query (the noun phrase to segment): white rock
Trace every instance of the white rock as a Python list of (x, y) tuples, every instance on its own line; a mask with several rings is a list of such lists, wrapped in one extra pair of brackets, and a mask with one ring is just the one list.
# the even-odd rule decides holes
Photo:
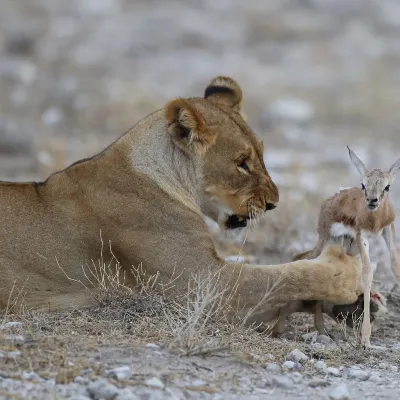
[(294, 383), (286, 376), (274, 376), (272, 380), (272, 383), (277, 386), (280, 387), (288, 389), (294, 387)]
[(119, 393), (119, 389), (115, 386), (111, 384), (106, 380), (101, 378), (93, 382), (88, 386), (87, 390), (93, 400), (114, 400)]
[(325, 362), (321, 360), (322, 361), (317, 361), (315, 364), (315, 368), (319, 373), (324, 374), (327, 372), (327, 367)]
[(164, 385), (161, 380), (156, 377), (152, 377), (154, 378), (147, 379), (145, 382), (145, 385), (150, 387), (162, 389), (164, 388)]
[(274, 363), (269, 363), (266, 365), (266, 369), (271, 372), (276, 373), (280, 372), (281, 371), (281, 367), (278, 364)]
[(297, 362), (304, 362), (309, 360), (309, 357), (307, 356), (302, 352), (298, 349), (294, 349), (293, 351), (289, 353), (286, 357), (287, 360)]
[(362, 381), (368, 380), (370, 376), (370, 373), (367, 371), (362, 370), (357, 368), (350, 368), (348, 372), (348, 378), (351, 379), (356, 379)]
[(390, 369), (391, 372), (396, 373), (398, 372), (398, 367), (396, 366), (391, 366)]
[(274, 360), (275, 358), (273, 354), (269, 353), (265, 355), (266, 359), (270, 360)]
[(335, 376), (336, 377), (340, 377), (341, 375), (341, 373), (338, 368), (330, 367), (328, 367), (326, 371), (328, 374), (329, 375)]
[(23, 325), (22, 324), (21, 322), (14, 321), (10, 321), (0, 326), (0, 329), (21, 329)]
[(295, 368), (296, 364), (295, 362), (291, 361), (287, 361), (283, 363), (282, 368), (287, 370), (291, 370)]
[(108, 370), (105, 371), (106, 376), (119, 380), (125, 380), (129, 379), (132, 375), (131, 367), (127, 366), (120, 366), (122, 367), (118, 367)]
[(24, 371), (21, 376), (22, 379), (27, 380), (36, 381), (40, 381), (41, 379), (39, 375), (34, 372), (30, 372)]
[(344, 383), (342, 383), (337, 386), (331, 391), (330, 391), (328, 395), (330, 400), (350, 400), (350, 394), (346, 384)]
[(140, 400), (140, 398), (129, 389), (127, 388), (123, 389), (122, 389), (115, 399), (116, 400)]
[(333, 342), (331, 338), (329, 336), (325, 335), (318, 335), (316, 339), (317, 342), (323, 344), (331, 344)]
[(20, 356), (21, 354), (21, 352), (19, 351), (10, 351), (12, 352), (8, 352), (7, 355), (10, 358), (15, 358)]
[(292, 381), (293, 383), (298, 384), (303, 381), (303, 375), (301, 373), (297, 372), (292, 372), (294, 373), (290, 373), (288, 376)]
[(389, 364), (385, 362), (381, 362), (383, 363), (379, 363), (378, 367), (381, 369), (387, 369), (389, 366)]
[(159, 349), (161, 347), (156, 344), (152, 343), (148, 343), (144, 346), (147, 348), (155, 349)]
[(315, 342), (318, 336), (318, 332), (314, 331), (316, 332), (311, 332), (302, 335), (302, 340), (308, 342), (308, 341)]
[(400, 343), (396, 343), (392, 345), (392, 349), (395, 350), (396, 350), (400, 351)]

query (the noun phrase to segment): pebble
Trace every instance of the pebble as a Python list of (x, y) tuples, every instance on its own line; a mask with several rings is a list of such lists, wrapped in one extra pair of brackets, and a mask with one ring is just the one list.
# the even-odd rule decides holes
[(318, 335), (316, 339), (317, 342), (323, 344), (331, 344), (333, 341), (329, 336), (325, 335)]
[(293, 383), (298, 384), (303, 381), (303, 375), (301, 373), (297, 372), (293, 372), (288, 375), (292, 381)]
[(315, 364), (315, 368), (319, 373), (324, 374), (327, 372), (327, 366), (325, 362), (321, 360), (322, 361), (317, 361)]
[(392, 345), (392, 350), (396, 350), (400, 351), (400, 343), (396, 343)]
[(369, 379), (370, 375), (371, 374), (367, 371), (362, 370), (357, 368), (350, 368), (348, 372), (348, 378), (351, 379), (356, 379), (361, 381), (365, 381)]
[(272, 383), (277, 386), (280, 387), (288, 389), (294, 387), (294, 384), (291, 379), (290, 379), (286, 376), (274, 376), (272, 380)]
[(340, 377), (341, 375), (341, 373), (338, 368), (332, 367), (328, 367), (326, 373), (327, 371), (328, 375), (331, 375), (336, 377)]
[(10, 358), (15, 358), (20, 356), (21, 354), (21, 352), (19, 351), (10, 351), (12, 352), (8, 352), (7, 355)]
[(0, 378), (4, 378), (5, 379), (9, 377), (9, 374), (8, 373), (4, 371), (0, 371)]
[(387, 369), (389, 366), (389, 364), (385, 362), (381, 362), (383, 363), (379, 363), (378, 367), (381, 369)]
[(16, 345), (25, 343), (26, 340), (24, 336), (22, 335), (14, 335), (12, 336), (8, 335), (4, 337), (4, 341), (10, 344), (12, 344)]
[(21, 378), (25, 380), (36, 381), (40, 381), (41, 379), (39, 375), (34, 372), (30, 372), (24, 371), (21, 376)]
[(1, 330), (6, 329), (21, 329), (23, 325), (22, 324), (21, 322), (14, 321), (10, 321), (0, 326), (0, 328)]
[(164, 388), (164, 385), (162, 381), (156, 377), (154, 377), (152, 378), (148, 379), (145, 381), (145, 385), (150, 387), (162, 389)]
[(396, 366), (391, 366), (390, 368), (391, 372), (396, 373), (398, 372), (398, 367)]
[(116, 400), (139, 400), (141, 399), (130, 390), (131, 389), (126, 388), (121, 390), (115, 399)]
[(118, 367), (105, 371), (106, 376), (119, 380), (125, 380), (129, 379), (132, 375), (131, 367), (127, 366), (120, 366), (122, 367)]
[(266, 365), (266, 369), (271, 372), (278, 373), (281, 371), (281, 367), (278, 364), (274, 363), (269, 363)]
[(152, 343), (148, 343), (144, 346), (147, 348), (155, 349), (159, 349), (161, 347), (156, 344)]
[(115, 386), (111, 384), (105, 379), (101, 378), (93, 382), (88, 386), (87, 390), (93, 400), (114, 400), (119, 393), (119, 389)]
[(318, 332), (314, 331), (316, 332), (312, 332), (305, 334), (302, 335), (302, 340), (306, 342), (311, 341), (311, 342), (315, 342), (318, 336)]
[(292, 361), (285, 361), (282, 366), (283, 369), (290, 370), (294, 369), (296, 367), (296, 363)]
[(350, 400), (350, 394), (347, 385), (344, 383), (342, 383), (337, 386), (331, 391), (330, 391), (328, 395), (330, 400)]
[(91, 381), (87, 378), (81, 376), (77, 376), (74, 378), (74, 382), (82, 385), (88, 385), (90, 382)]
[(0, 358), (4, 358), (5, 357), (3, 352), (0, 352)]
[(326, 387), (330, 385), (330, 382), (326, 380), (320, 379), (313, 379), (315, 380), (311, 380), (308, 384), (308, 386), (313, 388), (320, 387)]
[(287, 360), (297, 362), (305, 362), (309, 360), (309, 357), (302, 352), (298, 349), (294, 349), (293, 351), (289, 353), (286, 357)]

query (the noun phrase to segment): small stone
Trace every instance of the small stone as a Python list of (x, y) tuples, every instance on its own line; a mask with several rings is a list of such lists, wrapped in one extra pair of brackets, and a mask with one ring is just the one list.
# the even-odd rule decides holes
[(149, 379), (148, 379), (144, 382), (146, 386), (147, 386), (155, 388), (163, 389), (164, 387), (164, 385), (162, 381), (156, 377), (154, 377)]
[(315, 368), (319, 373), (324, 374), (327, 372), (327, 367), (325, 362), (321, 360), (322, 361), (317, 361), (315, 364)]
[(333, 341), (329, 336), (325, 335), (318, 335), (316, 339), (317, 342), (323, 344), (331, 344)]
[(111, 384), (106, 380), (101, 378), (93, 382), (88, 386), (87, 390), (89, 394), (93, 400), (114, 400), (119, 393), (119, 389), (115, 386)]
[(293, 383), (298, 384), (303, 381), (303, 375), (301, 373), (297, 372), (293, 372), (288, 375), (292, 381)]
[(82, 370), (82, 374), (85, 375), (87, 375), (93, 372), (93, 369), (92, 368), (89, 368)]
[(25, 380), (36, 381), (40, 381), (41, 379), (39, 375), (34, 372), (28, 372), (24, 371), (21, 376), (21, 378)]
[(369, 379), (370, 375), (371, 374), (367, 371), (362, 370), (357, 368), (351, 368), (348, 372), (348, 378), (351, 379), (356, 379), (361, 381), (365, 381)]
[(396, 366), (391, 366), (390, 369), (391, 372), (396, 373), (398, 372), (398, 367)]
[(274, 363), (268, 363), (265, 368), (270, 372), (277, 373), (279, 373), (281, 371), (281, 367), (278, 364)]
[(9, 374), (8, 373), (4, 371), (0, 371), (0, 378), (4, 378), (5, 379), (9, 377)]
[(289, 370), (293, 370), (295, 368), (296, 364), (295, 362), (291, 361), (285, 361), (282, 366), (283, 369)]
[(156, 344), (152, 343), (148, 343), (144, 346), (147, 348), (155, 349), (159, 349), (161, 347)]
[(272, 380), (272, 383), (277, 386), (280, 387), (288, 389), (294, 387), (294, 383), (286, 376), (274, 376)]
[(294, 349), (293, 351), (289, 353), (286, 357), (287, 360), (297, 362), (305, 362), (309, 360), (309, 357), (307, 356), (302, 352), (298, 349)]
[(195, 379), (195, 380), (191, 382), (191, 386), (203, 386), (207, 385), (207, 382), (201, 379)]
[(0, 352), (0, 358), (4, 358), (5, 357), (3, 352)]
[[(140, 400), (140, 398), (129, 389), (127, 388), (123, 389), (122, 389), (115, 399), (116, 400)], [(151, 396), (150, 398), (152, 398)]]
[(270, 353), (268, 353), (268, 355), (267, 353), (265, 357), (267, 360), (271, 360), (271, 361), (275, 359), (274, 355)]
[(122, 367), (118, 367), (105, 371), (106, 376), (119, 380), (125, 380), (129, 379), (132, 375), (131, 367), (127, 366), (120, 366)]
[(44, 111), (42, 115), (42, 122), (44, 125), (51, 126), (57, 125), (63, 120), (64, 116), (61, 110), (57, 107), (51, 107)]
[(383, 363), (379, 363), (378, 367), (381, 369), (387, 369), (389, 366), (389, 364), (385, 362), (381, 362)]
[(10, 351), (12, 352), (8, 352), (7, 355), (10, 358), (16, 358), (20, 356), (21, 354), (21, 352), (19, 351)]
[(392, 350), (395, 350), (400, 351), (400, 342), (398, 343), (396, 343), (392, 345)]
[(350, 394), (346, 384), (344, 383), (342, 383), (337, 386), (331, 391), (330, 391), (328, 395), (330, 400), (350, 400)]
[(0, 329), (21, 329), (22, 327), (22, 323), (20, 322), (14, 321), (10, 321), (0, 326)]
[(77, 376), (74, 378), (74, 382), (82, 385), (88, 385), (90, 381), (88, 380), (90, 379), (81, 376)]
[(382, 378), (376, 373), (372, 373), (369, 378), (370, 381), (375, 382), (377, 383), (382, 382)]
[(24, 336), (20, 335), (8, 335), (4, 337), (5, 342), (9, 343), (10, 344), (17, 345), (25, 343), (26, 340)]
[(326, 380), (320, 379), (314, 379), (308, 382), (308, 386), (313, 388), (320, 387), (326, 387), (330, 385), (330, 382)]
[(314, 331), (316, 332), (312, 332), (305, 334), (302, 335), (302, 340), (306, 342), (315, 342), (318, 336), (318, 332)]
[(336, 377), (340, 377), (341, 375), (341, 374), (338, 368), (330, 367), (328, 367), (326, 373), (327, 371), (328, 375), (331, 375)]

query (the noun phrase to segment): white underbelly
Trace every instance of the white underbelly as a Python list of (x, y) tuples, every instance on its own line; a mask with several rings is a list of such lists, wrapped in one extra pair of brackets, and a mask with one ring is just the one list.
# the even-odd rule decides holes
[[(339, 237), (345, 235), (347, 235), (351, 237), (356, 238), (356, 231), (351, 227), (342, 223), (333, 223), (331, 226), (330, 232), (331, 236), (335, 237)], [(366, 237), (367, 233), (369, 235), (378, 236), (383, 232), (381, 231), (375, 233), (363, 230), (362, 231), (362, 236)]]

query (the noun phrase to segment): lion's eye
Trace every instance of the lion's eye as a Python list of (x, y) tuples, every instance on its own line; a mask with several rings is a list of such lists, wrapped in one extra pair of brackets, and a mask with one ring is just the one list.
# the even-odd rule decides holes
[(388, 192), (390, 189), (390, 185), (387, 185), (384, 190)]
[(362, 182), (361, 186), (362, 190), (365, 190), (365, 186)]
[(240, 168), (248, 172), (250, 172), (250, 170), (245, 160), (243, 161), (239, 164), (239, 166)]

